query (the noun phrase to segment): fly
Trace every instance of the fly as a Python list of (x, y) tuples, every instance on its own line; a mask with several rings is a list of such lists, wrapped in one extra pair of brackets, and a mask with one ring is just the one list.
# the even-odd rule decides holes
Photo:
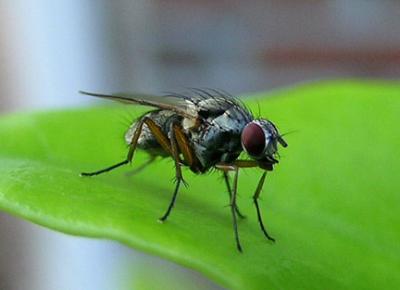
[[(237, 218), (244, 218), (237, 205), (237, 197), (239, 168), (258, 168), (263, 171), (253, 196), (259, 224), (264, 236), (271, 241), (275, 241), (268, 233), (263, 221), (258, 201), (268, 171), (272, 171), (277, 159), (278, 143), (284, 147), (288, 146), (273, 123), (267, 119), (255, 118), (251, 112), (237, 99), (223, 92), (212, 90), (193, 89), (193, 93), (189, 95), (173, 94), (165, 96), (133, 95), (111, 95), (83, 92), (82, 94), (129, 103), (153, 107), (154, 109), (138, 118), (130, 127), (124, 136), (129, 147), (129, 151), (125, 160), (109, 167), (93, 172), (80, 174), (84, 176), (93, 176), (105, 173), (132, 162), (136, 149), (141, 149), (150, 153), (149, 165), (157, 156), (170, 157), (174, 160), (176, 183), (172, 198), (166, 211), (159, 221), (163, 222), (167, 220), (175, 203), (178, 192), (182, 183), (186, 185), (182, 173), (182, 167), (186, 167), (196, 174), (201, 174), (213, 169), (221, 170), (229, 194), (234, 233), (237, 249), (241, 252), (242, 248), (240, 243), (237, 224)], [(250, 158), (243, 160), (238, 157), (244, 150)], [(229, 172), (234, 172), (234, 177), (232, 187), (229, 178)]]

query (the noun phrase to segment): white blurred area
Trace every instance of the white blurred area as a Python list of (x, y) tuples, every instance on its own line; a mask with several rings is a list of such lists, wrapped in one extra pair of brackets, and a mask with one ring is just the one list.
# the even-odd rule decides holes
[[(49, 108), (85, 105), (93, 100), (78, 94), (78, 90), (91, 90), (103, 92), (130, 91), (153, 93), (183, 90), (187, 87), (203, 87), (220, 88), (236, 94), (271, 89), (300, 82), (328, 78), (366, 77), (398, 79), (400, 75), (400, 1), (333, 0), (325, 1), (296, 1), (278, 0), (272, 1), (150, 0), (92, 1), (0, 0), (0, 113), (28, 110), (41, 110)], [(137, 266), (136, 261), (149, 258), (114, 243), (66, 236), (30, 224), (0, 213), (0, 289), (61, 290), (66, 289), (91, 290), (120, 289), (116, 286), (122, 278), (118, 273), (127, 265)], [(208, 289), (218, 288), (189, 273)]]

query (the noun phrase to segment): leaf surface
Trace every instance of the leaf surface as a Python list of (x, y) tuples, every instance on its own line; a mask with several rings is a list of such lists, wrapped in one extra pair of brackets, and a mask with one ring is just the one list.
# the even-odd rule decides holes
[(400, 140), (398, 127), (400, 123), (400, 85), (396, 83), (344, 81), (313, 84), (277, 92), (268, 98), (261, 94), (247, 102), (256, 113), (260, 106), (262, 114), (275, 122), (281, 132), (296, 131), (285, 137), (290, 147), (281, 150), (280, 164), (267, 177), (261, 203), (266, 225), (278, 242), (271, 244), (265, 240), (257, 223), (256, 212), (251, 199), (261, 172), (253, 169), (242, 170), (239, 179), (239, 206), (248, 217), (238, 223), (244, 253), (240, 254), (235, 247), (228, 198), (224, 185), (217, 172), (200, 176), (183, 171), (190, 188), (182, 188), (175, 207), (168, 221), (163, 224), (157, 222), (169, 203), (172, 194), (173, 162), (161, 160), (131, 178), (125, 174), (146, 161), (146, 153), (137, 153), (132, 168), (128, 167), (94, 178), (79, 178), (79, 172), (99, 169), (123, 160), (127, 152), (123, 137), (130, 121), (121, 122), (121, 118), (136, 116), (142, 111), (133, 107), (115, 106), (89, 108), (74, 110), (3, 116), (0, 121), (0, 207), (6, 211), (52, 229), (72, 234), (116, 240), (134, 248), (166, 258), (199, 271), (221, 285), (232, 289), (398, 289), (400, 285), (400, 188), (399, 183), (400, 161)]

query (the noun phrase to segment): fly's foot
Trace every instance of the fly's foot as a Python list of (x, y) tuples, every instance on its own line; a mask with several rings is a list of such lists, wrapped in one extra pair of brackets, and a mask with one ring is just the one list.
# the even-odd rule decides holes
[(274, 243), (276, 242), (275, 238), (271, 237), (264, 228), (263, 230), (262, 228), (262, 232), (263, 232), (266, 239), (271, 242)]
[(181, 181), (186, 188), (190, 187), (189, 186), (189, 184), (182, 178), (181, 177)]
[(91, 173), (83, 172), (78, 175), (81, 177), (90, 177), (94, 175), (93, 173)]
[(246, 216), (242, 214), (237, 206), (235, 208), (236, 213), (240, 219), (246, 219)]
[(168, 209), (166, 213), (161, 217), (157, 220), (159, 221), (157, 222), (162, 223), (166, 222), (169, 215), (171, 209)]
[(244, 253), (243, 252), (240, 242), (237, 242), (237, 248), (240, 253)]
[(173, 178), (172, 179), (173, 183), (177, 184), (180, 183), (182, 183), (187, 189), (189, 186), (189, 185), (185, 180), (183, 177), (175, 177)]
[(166, 221), (166, 218), (162, 217), (160, 217), (157, 221), (162, 224)]

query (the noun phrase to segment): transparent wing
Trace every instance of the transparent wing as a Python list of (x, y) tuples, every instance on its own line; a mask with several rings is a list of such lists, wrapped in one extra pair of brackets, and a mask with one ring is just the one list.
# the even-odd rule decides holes
[(153, 107), (165, 110), (169, 110), (174, 112), (184, 117), (189, 118), (196, 118), (198, 117), (196, 108), (194, 103), (188, 98), (182, 95), (155, 96), (151, 95), (139, 94), (124, 94), (124, 93), (113, 95), (94, 93), (84, 91), (80, 91), (81, 94), (107, 99), (109, 99), (129, 104), (133, 104)]

